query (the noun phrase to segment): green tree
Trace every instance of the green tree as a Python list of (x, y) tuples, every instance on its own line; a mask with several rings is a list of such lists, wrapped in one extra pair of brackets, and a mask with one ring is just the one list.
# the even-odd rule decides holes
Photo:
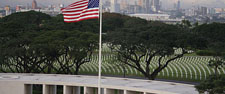
[(41, 29), (45, 31), (59, 30), (63, 30), (70, 31), (76, 30), (84, 32), (87, 32), (98, 33), (99, 29), (99, 23), (98, 19), (91, 19), (78, 22), (74, 23), (68, 23), (64, 22), (63, 15), (57, 15), (56, 17), (52, 17), (52, 18), (48, 20), (43, 23)]
[(200, 84), (195, 86), (195, 87), (198, 91), (199, 93), (204, 94), (206, 92), (208, 92), (210, 94), (224, 94), (225, 92), (225, 75), (221, 75), (217, 76), (213, 75), (212, 76), (208, 76), (210, 77), (208, 78), (200, 83)]
[(97, 41), (98, 39), (96, 35), (92, 33), (88, 32), (72, 31), (56, 30), (58, 31), (50, 31), (46, 32), (40, 36), (36, 38), (35, 45), (39, 46), (41, 48), (41, 52), (48, 58), (45, 63), (46, 64), (45, 68), (47, 68), (49, 74), (50, 73), (53, 71), (54, 71), (57, 73), (76, 74), (78, 74), (79, 70), (80, 67), (85, 63), (90, 62), (92, 55), (93, 51), (96, 49), (97, 45)]
[(5, 17), (0, 20), (0, 23), (2, 23), (7, 27), (5, 28), (9, 28), (8, 26), (10, 26), (12, 24), (16, 24), (17, 26), (17, 28), (16, 27), (14, 28), (10, 28), (12, 29), (22, 29), (19, 31), (40, 31), (41, 25), (46, 21), (52, 18), (48, 15), (40, 12), (30, 11), (28, 12), (22, 12), (14, 13), (11, 15)]
[(213, 75), (209, 76), (206, 80), (202, 81), (200, 84), (195, 86), (197, 90), (201, 93), (203, 93), (207, 92), (210, 94), (224, 94), (225, 92), (225, 76), (223, 75), (218, 75), (218, 69), (223, 68), (225, 63), (225, 57), (224, 59), (225, 53), (225, 43), (224, 45), (225, 37), (224, 39), (225, 33), (225, 24), (223, 23), (212, 23), (210, 24), (206, 24), (200, 25), (194, 28), (193, 30), (199, 37), (203, 37), (205, 39), (206, 43), (205, 42), (206, 48), (202, 50), (206, 50), (212, 53), (213, 59), (209, 61), (209, 66), (213, 67), (215, 72), (215, 75)]
[(33, 72), (39, 72), (38, 67), (39, 63), (43, 60), (37, 57), (39, 57), (37, 53), (31, 44), (33, 40), (38, 34), (40, 30), (40, 27), (41, 23), (50, 18), (50, 16), (39, 12), (29, 11), (31, 12), (15, 13), (13, 14), (5, 17), (0, 20), (0, 31), (1, 55), (1, 67), (5, 66), (9, 68), (6, 70), (2, 70), (5, 68), (1, 68), (2, 71), (7, 72), (5, 71), (18, 72), (24, 72), (28, 73)]
[(186, 27), (191, 27), (192, 26), (189, 20), (182, 20), (181, 26)]
[[(150, 22), (140, 21), (142, 20), (137, 18), (132, 20), (133, 24), (132, 26), (130, 23), (124, 24), (124, 27), (116, 30), (107, 34), (107, 41), (109, 45), (110, 43), (110, 48), (117, 53), (119, 61), (124, 63), (129, 66), (134, 68), (139, 71), (147, 78), (153, 80), (157, 77), (158, 73), (160, 72), (167, 67), (169, 63), (177, 59), (182, 57), (186, 52), (187, 54), (187, 48), (189, 48), (192, 46), (191, 43), (192, 40), (187, 40), (192, 37), (190, 33), (180, 29), (180, 27), (172, 25), (168, 25), (160, 22)], [(154, 62), (153, 60), (156, 56), (158, 65), (156, 69), (153, 70), (155, 71), (151, 71), (150, 65)], [(174, 51), (179, 48), (182, 49), (182, 53), (174, 54)], [(137, 25), (139, 26), (134, 26)]]
[[(97, 36), (90, 32), (96, 32), (96, 23), (97, 23), (96, 19), (83, 21), (80, 23), (65, 23), (63, 20), (62, 15), (58, 15), (57, 17), (51, 17), (48, 15), (38, 12), (31, 11), (27, 12), (15, 13), (0, 20), (0, 43), (3, 45), (0, 45), (0, 70), (3, 72), (16, 72), (23, 73), (21, 72), (30, 73), (61, 73), (78, 74), (80, 66), (85, 63), (89, 62), (94, 49), (96, 49), (97, 40)], [(92, 24), (92, 21), (96, 22)], [(82, 29), (82, 32), (78, 31)]]
[(209, 66), (214, 67), (215, 75), (217, 75), (218, 69), (224, 66), (225, 62), (224, 63), (225, 49), (225, 43), (224, 45), (225, 37), (224, 39), (225, 33), (225, 24), (223, 23), (213, 23), (211, 24), (206, 24), (200, 25), (194, 28), (193, 31), (199, 35), (199, 37), (203, 37), (205, 39), (206, 43), (205, 42), (206, 48), (203, 50), (207, 50), (211, 52), (212, 52), (212, 56), (215, 58), (209, 61)]
[(103, 32), (107, 32), (114, 31), (116, 28), (120, 28), (124, 26), (124, 23), (126, 19), (130, 18), (130, 17), (123, 15), (115, 13), (103, 13)]
[(210, 60), (208, 65), (211, 67), (214, 67), (215, 75), (219, 75), (216, 73), (218, 73), (218, 69), (220, 69), (224, 67), (225, 66), (225, 62), (224, 59), (223, 59), (219, 57), (215, 57), (215, 60)]
[(37, 33), (33, 32), (28, 32), (21, 34), (15, 37), (16, 38), (11, 38), (11, 39), (4, 42), (1, 47), (1, 52), (2, 64), (4, 64), (4, 66), (7, 66), (11, 72), (15, 72), (24, 73), (22, 72), (28, 73), (35, 72), (33, 73), (39, 72), (38, 67), (38, 66), (42, 61), (43, 60), (39, 58), (39, 54), (36, 51), (31, 44), (31, 43), (33, 40), (37, 35)]

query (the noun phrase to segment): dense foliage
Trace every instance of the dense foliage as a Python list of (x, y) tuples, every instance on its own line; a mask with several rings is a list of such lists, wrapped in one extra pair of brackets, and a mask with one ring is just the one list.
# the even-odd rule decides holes
[[(195, 36), (192, 33), (182, 27), (174, 25), (170, 25), (159, 22), (148, 22), (142, 19), (136, 18), (129, 18), (131, 19), (125, 21), (122, 28), (116, 29), (112, 32), (107, 33), (107, 41), (112, 50), (116, 52), (118, 56), (118, 60), (123, 63), (134, 68), (139, 71), (146, 77), (149, 79), (155, 79), (159, 72), (161, 71), (168, 66), (169, 63), (179, 58), (183, 57), (183, 55), (187, 53), (189, 47), (190, 48), (194, 46), (194, 45), (192, 41), (196, 41), (191, 37)], [(158, 60), (158, 67), (152, 71), (151, 70), (150, 65), (154, 62), (152, 58), (159, 57)], [(182, 50), (182, 52), (178, 54), (176, 54), (173, 52), (179, 48), (183, 49)], [(141, 66), (141, 62), (145, 64), (145, 67)]]
[(203, 93), (208, 92), (210, 94), (224, 94), (225, 92), (225, 75), (223, 75), (217, 76), (213, 75), (211, 76), (207, 79), (203, 81), (198, 85), (195, 86), (196, 88), (199, 92), (199, 93)]
[(214, 57), (214, 59), (210, 60), (208, 65), (213, 68), (215, 73), (207, 79), (206, 80), (201, 82), (200, 84), (196, 86), (196, 89), (201, 93), (207, 92), (210, 94), (224, 94), (225, 92), (225, 75), (218, 75), (218, 69), (224, 68), (225, 66), (225, 37), (224, 39), (225, 33), (225, 24), (221, 23), (213, 23), (211, 24), (204, 24), (194, 28), (193, 31), (197, 33), (200, 37), (203, 37), (206, 42), (206, 44), (205, 42), (206, 47), (203, 52), (204, 53), (197, 53), (199, 54), (203, 54), (205, 55), (210, 53), (211, 54), (209, 55)]
[(221, 23), (214, 23), (210, 24), (204, 24), (196, 27), (192, 30), (195, 32), (200, 36), (198, 37), (203, 37), (206, 42), (205, 44), (207, 48), (205, 49), (210, 51), (215, 53), (212, 55), (214, 56), (220, 56), (224, 54), (225, 50), (224, 47), (225, 49), (225, 43), (224, 45), (225, 40), (224, 35), (225, 37), (225, 24)]
[(67, 28), (67, 26), (71, 24), (65, 23), (61, 19), (61, 21), (55, 20), (63, 17), (51, 17), (48, 15), (39, 12), (29, 11), (31, 12), (16, 13), (6, 17), (0, 20), (0, 54), (0, 70), (3, 72), (8, 72), (31, 73), (58, 73), (77, 74), (81, 65), (90, 61), (90, 58), (92, 54), (97, 47), (97, 42), (98, 38), (96, 34), (90, 29), (85, 30), (81, 32), (82, 28), (78, 28), (77, 24), (72, 24), (76, 27)]
[[(224, 39), (225, 33), (225, 24), (223, 23), (213, 23), (209, 24), (205, 24), (198, 26), (193, 29), (193, 31), (199, 35), (199, 37), (203, 37), (203, 39), (204, 39), (206, 43), (203, 44), (206, 45), (205, 51), (203, 52), (205, 53), (199, 53), (197, 54), (209, 54), (215, 58), (209, 62), (209, 66), (213, 67), (216, 75), (217, 75), (218, 68), (220, 68), (224, 66), (225, 64), (224, 55), (225, 57), (225, 37)], [(205, 52), (209, 52), (207, 53), (206, 53)]]
[[(85, 63), (89, 63), (93, 54), (94, 54), (98, 45), (98, 39), (99, 23), (98, 19), (92, 19), (74, 23), (67, 23), (63, 22), (63, 16), (61, 15), (54, 17), (38, 12), (31, 11), (29, 12), (16, 13), (0, 19), (0, 71), (4, 72), (35, 73), (55, 73), (78, 74), (80, 67)], [(182, 57), (190, 50), (196, 51), (198, 50), (212, 52), (213, 56), (218, 57), (222, 57), (224, 50), (225, 33), (224, 24), (217, 23), (198, 25), (192, 29), (189, 21), (183, 21), (182, 24), (173, 25), (169, 25), (161, 22), (149, 21), (135, 17), (131, 17), (119, 14), (109, 13), (103, 13), (103, 23), (104, 41), (112, 50), (114, 54), (118, 57), (116, 62), (120, 62), (124, 65), (132, 67), (141, 72), (147, 79), (155, 79), (159, 73), (175, 60)], [(153, 69), (149, 66), (154, 63), (153, 58), (157, 57), (157, 68)], [(174, 53), (178, 49), (182, 49), (181, 53)], [(142, 66), (144, 62), (145, 66)], [(214, 66), (216, 64), (210, 64)], [(215, 69), (220, 67), (219, 65)]]

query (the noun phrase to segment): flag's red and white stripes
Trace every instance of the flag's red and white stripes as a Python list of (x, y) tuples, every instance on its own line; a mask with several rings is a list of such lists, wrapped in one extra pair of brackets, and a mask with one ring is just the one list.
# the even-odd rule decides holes
[(76, 2), (62, 9), (61, 8), (62, 13), (64, 16), (64, 21), (69, 23), (72, 22), (76, 22), (87, 19), (95, 18), (99, 18), (99, 7), (92, 8), (88, 8), (88, 1), (90, 0), (83, 0)]

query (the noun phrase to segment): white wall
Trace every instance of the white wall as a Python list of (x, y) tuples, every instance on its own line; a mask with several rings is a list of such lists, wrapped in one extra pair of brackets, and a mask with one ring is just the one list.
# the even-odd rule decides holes
[(5, 82), (1, 81), (0, 82), (0, 94), (24, 94), (24, 83), (19, 82), (17, 81), (18, 82), (14, 81), (16, 82), (12, 81), (3, 81)]

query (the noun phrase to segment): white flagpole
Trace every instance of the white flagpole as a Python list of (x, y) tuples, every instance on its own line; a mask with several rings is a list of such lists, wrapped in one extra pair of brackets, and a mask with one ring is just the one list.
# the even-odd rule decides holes
[(99, 30), (100, 28), (99, 42), (99, 67), (98, 80), (98, 94), (101, 94), (101, 69), (102, 57), (101, 59), (102, 53), (102, 0), (100, 0), (99, 3), (100, 11), (99, 9), (100, 15), (100, 26)]

